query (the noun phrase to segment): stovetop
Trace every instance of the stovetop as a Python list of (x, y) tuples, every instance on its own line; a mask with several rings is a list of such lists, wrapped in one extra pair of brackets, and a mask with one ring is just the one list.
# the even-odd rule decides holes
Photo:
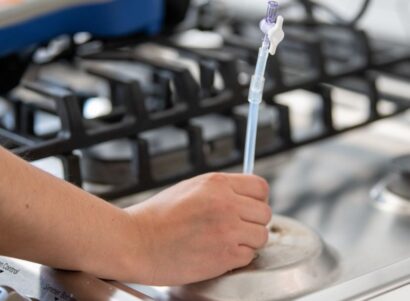
[[(370, 300), (388, 291), (393, 291), (410, 283), (410, 239), (408, 235), (410, 228), (410, 216), (404, 211), (395, 212), (378, 207), (376, 201), (371, 196), (372, 189), (393, 172), (389, 168), (391, 160), (410, 151), (410, 137), (409, 133), (410, 115), (406, 113), (392, 119), (382, 121), (358, 131), (304, 148), (289, 155), (265, 159), (257, 162), (256, 171), (270, 181), (272, 189), (271, 198), (272, 208), (275, 213), (296, 219), (316, 231), (336, 253), (340, 268), (336, 279), (312, 295), (304, 296), (307, 300)], [(169, 300), (166, 288), (156, 288), (102, 281), (82, 273), (56, 271), (33, 264), (23, 263), (1, 257), (1, 283), (14, 288), (20, 293), (46, 300), (70, 300), (75, 297), (79, 300)], [(151, 191), (115, 201), (118, 206), (125, 206), (139, 202), (155, 192)]]
[[(112, 199), (169, 184), (199, 174), (241, 164), (243, 156), (247, 109), (246, 103), (249, 83), (256, 59), (261, 37), (257, 22), (229, 20), (217, 24), (207, 30), (192, 29), (169, 35), (147, 38), (136, 37), (115, 41), (88, 40), (78, 36), (67, 42), (72, 48), (62, 50), (73, 55), (54, 61), (41, 61), (31, 66), (18, 87), (0, 99), (0, 143), (28, 160), (57, 157), (63, 166), (65, 179), (103, 198)], [(410, 54), (407, 46), (385, 40), (373, 39), (361, 30), (342, 25), (318, 24), (314, 26), (295, 22), (288, 22), (285, 29), (287, 37), (274, 57), (268, 62), (264, 95), (265, 103), (258, 128), (257, 158), (286, 152), (366, 125), (375, 121), (400, 114), (409, 108), (406, 94), (397, 93), (398, 89), (388, 89), (393, 85), (405, 84), (410, 77)], [(52, 44), (36, 54), (41, 57), (54, 51), (56, 46)], [(361, 94), (360, 100), (346, 104), (346, 100)], [(114, 180), (110, 175), (115, 173), (123, 175)], [(308, 100), (299, 100), (307, 93), (311, 94)]]

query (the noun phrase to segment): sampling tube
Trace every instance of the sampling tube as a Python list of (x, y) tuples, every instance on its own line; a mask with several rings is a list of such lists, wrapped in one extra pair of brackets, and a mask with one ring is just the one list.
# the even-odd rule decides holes
[(270, 42), (268, 34), (268, 28), (273, 26), (276, 22), (278, 13), (279, 4), (275, 1), (269, 1), (266, 17), (261, 23), (261, 28), (265, 35), (261, 47), (260, 47), (254, 75), (252, 77), (249, 92), (248, 100), (250, 104), (249, 109), (247, 127), (246, 140), (244, 156), (244, 164), (243, 171), (245, 174), (249, 174), (253, 173), (255, 156), (256, 139), (258, 124), (259, 106), (262, 101), (265, 79), (264, 75), (269, 54)]

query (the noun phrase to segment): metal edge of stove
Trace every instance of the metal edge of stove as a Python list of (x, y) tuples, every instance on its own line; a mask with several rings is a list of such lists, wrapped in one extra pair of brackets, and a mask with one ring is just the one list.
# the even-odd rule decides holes
[[(57, 270), (46, 266), (22, 260), (0, 256), (0, 288), (7, 288), (17, 294), (17, 299), (6, 298), (5, 300), (31, 300), (52, 301), (60, 300), (65, 301), (148, 301), (153, 299), (136, 290), (126, 289), (114, 282), (101, 280), (96, 277), (86, 273), (81, 272)], [(19, 295), (23, 298), (18, 299)]]
[(332, 300), (336, 301), (353, 301), (370, 300), (388, 292), (395, 290), (410, 284), (410, 277), (409, 273), (410, 269), (410, 259), (406, 259), (368, 274), (344, 283), (336, 285), (322, 291), (317, 292), (297, 300), (302, 301)]

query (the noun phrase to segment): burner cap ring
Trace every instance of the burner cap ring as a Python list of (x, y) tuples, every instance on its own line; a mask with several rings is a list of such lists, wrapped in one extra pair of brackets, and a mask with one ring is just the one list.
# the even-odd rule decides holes
[(271, 230), (269, 241), (250, 265), (244, 268), (232, 271), (218, 278), (198, 283), (180, 287), (171, 288), (171, 294), (180, 300), (223, 301), (229, 300), (242, 301), (268, 301), (293, 299), (317, 290), (336, 280), (339, 272), (339, 263), (335, 252), (327, 246), (317, 234), (309, 228), (290, 218), (279, 216), (273, 216), (269, 229)]
[(373, 200), (376, 207), (382, 210), (392, 212), (401, 215), (410, 216), (410, 200), (405, 198), (405, 197), (395, 193), (389, 189), (389, 185), (393, 182), (397, 181), (398, 177), (397, 175), (394, 175), (389, 178), (377, 184), (375, 188), (371, 191), (371, 199)]

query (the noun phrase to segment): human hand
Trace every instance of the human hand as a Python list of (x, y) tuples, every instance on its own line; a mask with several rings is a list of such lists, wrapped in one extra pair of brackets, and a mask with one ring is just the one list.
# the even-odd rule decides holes
[(201, 281), (219, 276), (231, 270), (248, 265), (253, 260), (256, 250), (264, 246), (268, 239), (268, 231), (266, 227), (271, 218), (271, 210), (267, 203), (269, 187), (266, 181), (259, 177), (250, 175), (212, 173), (196, 177), (182, 182), (162, 192), (143, 203), (126, 209), (131, 218), (131, 222), (135, 228), (135, 248), (139, 250), (138, 255), (143, 258), (135, 258), (135, 264), (131, 264), (129, 273), (139, 274), (137, 278), (130, 279), (141, 283), (155, 285), (178, 285)]

